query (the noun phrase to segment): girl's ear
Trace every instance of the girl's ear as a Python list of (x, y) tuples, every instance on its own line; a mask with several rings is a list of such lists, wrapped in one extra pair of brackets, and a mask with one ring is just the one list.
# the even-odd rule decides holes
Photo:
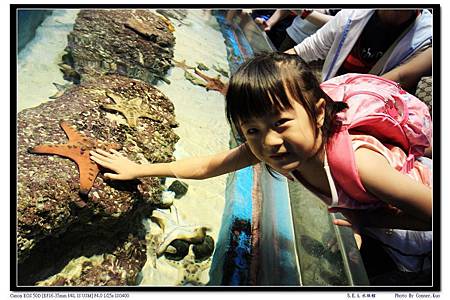
[(317, 120), (317, 124), (316, 124), (318, 128), (321, 128), (323, 125), (325, 117), (325, 110), (326, 102), (324, 98), (320, 98), (318, 102), (316, 104)]

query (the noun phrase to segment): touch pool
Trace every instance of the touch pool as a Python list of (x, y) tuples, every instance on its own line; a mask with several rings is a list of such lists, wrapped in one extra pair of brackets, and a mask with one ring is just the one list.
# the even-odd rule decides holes
[[(228, 175), (202, 181), (148, 178), (122, 183), (105, 180), (101, 169), (98, 176), (80, 153), (98, 145), (116, 148), (137, 162), (163, 162), (217, 152), (236, 145), (225, 119), (223, 95), (229, 75), (246, 58), (261, 50), (272, 51), (271, 44), (249, 18), (241, 15), (230, 23), (224, 16), (229, 12), (197, 9), (179, 10), (137, 9), (91, 10), (57, 10), (49, 12), (22, 10), (22, 20), (36, 18), (42, 21), (33, 36), (18, 53), (18, 200), (17, 205), (18, 235), (18, 285), (85, 286), (164, 286), (221, 285), (292, 286), (352, 285), (367, 284), (364, 268), (349, 231), (333, 226), (324, 207), (303, 189), (273, 178), (259, 165)], [(81, 194), (80, 185), (83, 176), (89, 179)], [(43, 145), (46, 150), (39, 154), (32, 150)], [(34, 25), (24, 25), (19, 14), (19, 40), (21, 27)], [(76, 156), (67, 154), (73, 149), (78, 151)], [(318, 219), (323, 226), (312, 226)]]

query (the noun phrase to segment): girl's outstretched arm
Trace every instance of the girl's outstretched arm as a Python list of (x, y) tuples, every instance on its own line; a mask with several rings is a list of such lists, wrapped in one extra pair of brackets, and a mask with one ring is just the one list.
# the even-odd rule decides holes
[(115, 172), (116, 173), (105, 173), (105, 177), (117, 180), (128, 180), (140, 177), (152, 176), (157, 177), (173, 177), (189, 179), (204, 179), (225, 174), (260, 162), (252, 153), (246, 143), (224, 152), (209, 156), (195, 157), (185, 159), (168, 163), (138, 164), (128, 159), (113, 149), (109, 152), (99, 149), (91, 152), (91, 159), (100, 165)]
[(403, 174), (391, 167), (386, 159), (382, 155), (375, 151), (365, 148), (358, 148), (355, 152), (356, 165), (362, 182), (367, 191), (374, 195), (379, 199), (392, 205), (398, 208), (406, 214), (412, 216), (411, 221), (418, 220), (427, 223), (431, 229), (432, 209), (432, 193), (431, 189)]

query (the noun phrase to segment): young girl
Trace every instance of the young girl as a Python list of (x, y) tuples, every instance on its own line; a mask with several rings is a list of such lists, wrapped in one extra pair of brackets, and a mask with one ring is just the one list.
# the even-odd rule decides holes
[[(118, 180), (127, 180), (145, 176), (172, 177), (195, 179), (202, 179), (225, 174), (263, 161), (271, 172), (275, 171), (291, 179), (301, 181), (329, 205), (331, 204), (330, 182), (324, 167), (326, 160), (326, 145), (332, 135), (339, 130), (341, 124), (335, 114), (346, 108), (346, 104), (333, 101), (323, 92), (309, 67), (298, 56), (279, 53), (271, 53), (256, 56), (242, 65), (230, 79), (226, 99), (226, 113), (229, 121), (237, 130), (243, 142), (240, 146), (225, 152), (205, 157), (197, 157), (168, 163), (146, 164), (137, 164), (129, 160), (113, 149), (111, 153), (100, 150), (91, 152), (91, 158), (100, 165), (115, 172), (104, 174), (108, 178)], [(368, 192), (387, 205), (374, 205), (382, 208), (368, 212), (362, 211), (364, 223), (358, 225), (386, 228), (396, 228), (426, 230), (431, 229), (432, 203), (431, 187), (417, 181), (395, 170), (385, 155), (392, 150), (378, 149), (383, 146), (373, 138), (355, 150), (356, 165), (362, 182)]]

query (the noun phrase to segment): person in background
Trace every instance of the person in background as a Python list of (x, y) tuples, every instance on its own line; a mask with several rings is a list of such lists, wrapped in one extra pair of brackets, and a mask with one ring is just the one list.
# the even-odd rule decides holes
[[(368, 10), (362, 9), (352, 10), (344, 9), (337, 13), (335, 17), (327, 23), (314, 34), (286, 52), (299, 55), (307, 62), (319, 60), (324, 60), (322, 71), (322, 81), (328, 80), (333, 77), (347, 73), (368, 73), (387, 77), (395, 80), (399, 79), (403, 87), (409, 91), (414, 91), (421, 74), (431, 69), (432, 62), (431, 57), (431, 49), (413, 61), (415, 56), (432, 46), (432, 14), (427, 10)], [(419, 61), (420, 67), (415, 65)]]
[(408, 63), (402, 64), (388, 72), (382, 75), (382, 77), (392, 80), (401, 84), (404, 89), (412, 93), (413, 93), (416, 86), (420, 79), (425, 76), (432, 76), (432, 48), (430, 47), (419, 53), (410, 59)]
[(283, 40), (277, 49), (282, 52), (287, 50), (302, 42), (306, 38), (313, 34), (336, 14), (339, 10), (331, 10), (325, 9), (311, 10), (307, 9), (299, 10), (287, 10), (277, 9), (269, 19), (265, 20), (260, 18), (256, 18), (255, 21), (268, 35), (273, 31), (277, 24), (290, 17), (295, 16), (290, 26), (286, 30)]
[[(291, 13), (281, 20), (271, 27), (271, 30), (265, 32), (273, 44), (276, 49), (279, 49), (280, 45), (284, 40), (286, 36), (286, 30), (292, 23), (297, 14)], [(257, 25), (258, 24), (262, 29), (264, 27), (264, 23), (268, 21), (273, 15), (277, 10), (253, 10), (251, 15)]]

